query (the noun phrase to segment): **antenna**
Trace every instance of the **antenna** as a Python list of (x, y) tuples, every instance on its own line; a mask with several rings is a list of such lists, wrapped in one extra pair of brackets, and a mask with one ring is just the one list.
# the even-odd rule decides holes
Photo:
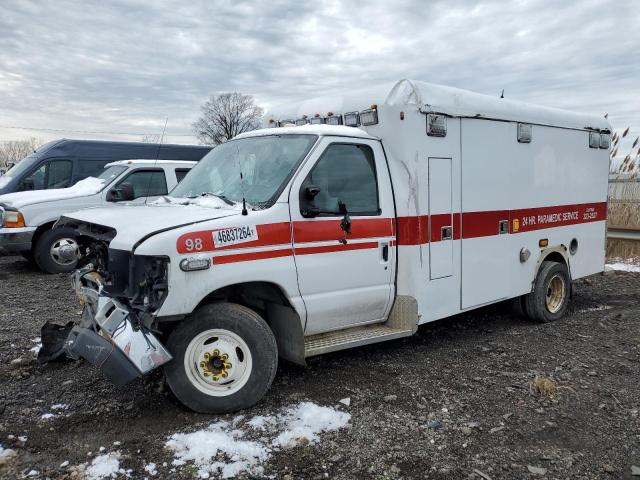
[[(162, 143), (166, 130), (168, 120), (168, 116), (165, 117), (165, 121), (160, 140), (159, 141), (156, 153), (156, 157), (154, 163), (154, 169), (157, 165), (157, 162), (159, 158), (160, 151)], [(147, 184), (145, 199), (144, 203), (146, 206), (149, 196), (149, 192), (151, 184), (153, 172), (149, 176), (148, 186)]]
[(504, 98), (504, 90), (503, 88), (500, 96), (500, 98)]

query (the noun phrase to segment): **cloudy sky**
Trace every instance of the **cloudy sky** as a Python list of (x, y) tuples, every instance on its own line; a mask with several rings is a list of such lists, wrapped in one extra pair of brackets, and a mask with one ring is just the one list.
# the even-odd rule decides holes
[(504, 87), (506, 97), (553, 106), (608, 115), (615, 128), (632, 127), (631, 138), (640, 133), (640, 4), (633, 0), (565, 2), (548, 0), (490, 1), (433, 1), (408, 0), (291, 2), (279, 1), (117, 1), (101, 2), (3, 0), (0, 6), (0, 141), (34, 136), (47, 140), (61, 137), (139, 140), (143, 134), (160, 133), (167, 117), (167, 141), (179, 143), (195, 142), (191, 127), (208, 95), (232, 90), (254, 95), (261, 107), (336, 91), (342, 88), (412, 78), (498, 95)]

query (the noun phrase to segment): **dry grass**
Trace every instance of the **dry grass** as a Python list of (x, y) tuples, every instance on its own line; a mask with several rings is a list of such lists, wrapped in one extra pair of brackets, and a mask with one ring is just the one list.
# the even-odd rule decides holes
[(536, 376), (533, 380), (529, 381), (529, 391), (531, 395), (550, 398), (555, 398), (558, 393), (559, 388), (558, 384), (555, 380), (550, 377)]
[(607, 239), (606, 258), (610, 261), (623, 259), (629, 261), (632, 259), (638, 259), (640, 262), (640, 242), (636, 241), (617, 239)]

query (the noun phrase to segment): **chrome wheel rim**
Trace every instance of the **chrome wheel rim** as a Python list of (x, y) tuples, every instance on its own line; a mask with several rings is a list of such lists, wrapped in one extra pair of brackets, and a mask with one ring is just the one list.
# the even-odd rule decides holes
[(546, 304), (547, 310), (551, 313), (557, 313), (561, 308), (564, 303), (566, 295), (566, 288), (564, 280), (559, 274), (555, 274), (551, 279), (547, 287), (546, 300)]
[(75, 264), (79, 257), (79, 247), (74, 238), (62, 238), (57, 240), (50, 246), (50, 256), (55, 263), (62, 266), (67, 266)]
[(252, 371), (252, 357), (248, 346), (242, 338), (233, 332), (222, 329), (212, 329), (202, 332), (191, 340), (185, 352), (184, 361), (184, 368), (190, 382), (200, 391), (211, 396), (225, 396), (230, 395), (238, 391), (247, 383)]

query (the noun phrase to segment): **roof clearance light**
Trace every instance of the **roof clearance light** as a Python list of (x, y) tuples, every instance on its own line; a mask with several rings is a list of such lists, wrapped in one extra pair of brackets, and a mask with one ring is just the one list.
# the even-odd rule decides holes
[(307, 119), (305, 118), (300, 118), (295, 121), (295, 125), (297, 126), (301, 126), (307, 124)]
[(365, 126), (374, 125), (378, 123), (378, 119), (377, 110), (373, 109), (368, 109), (360, 112), (360, 120), (361, 124)]
[(187, 258), (182, 260), (179, 265), (181, 270), (185, 271), (193, 271), (204, 270), (209, 269), (211, 265), (211, 260), (208, 258), (198, 257), (192, 258)]
[(289, 119), (284, 119), (286, 120), (281, 120), (278, 122), (280, 127), (293, 126), (295, 125), (295, 120)]
[(597, 132), (590, 131), (592, 132), (589, 132), (589, 147), (592, 148), (600, 148), (600, 134)]
[(348, 112), (350, 113), (346, 113), (343, 115), (344, 121), (344, 125), (354, 127), (356, 127), (360, 125), (359, 113), (357, 112)]
[(607, 134), (601, 134), (600, 137), (600, 148), (603, 149), (609, 149), (610, 147), (610, 136)]
[(437, 137), (445, 137), (447, 132), (446, 121), (446, 117), (442, 115), (438, 114), (427, 114), (427, 135)]
[(342, 117), (339, 115), (331, 115), (326, 118), (326, 124), (333, 125), (341, 125), (343, 124)]
[(528, 124), (518, 123), (517, 130), (517, 141), (520, 143), (531, 143), (532, 137), (532, 125)]
[(312, 124), (316, 125), (319, 124), (324, 124), (325, 122), (325, 118), (323, 117), (314, 117), (310, 119), (309, 123)]

